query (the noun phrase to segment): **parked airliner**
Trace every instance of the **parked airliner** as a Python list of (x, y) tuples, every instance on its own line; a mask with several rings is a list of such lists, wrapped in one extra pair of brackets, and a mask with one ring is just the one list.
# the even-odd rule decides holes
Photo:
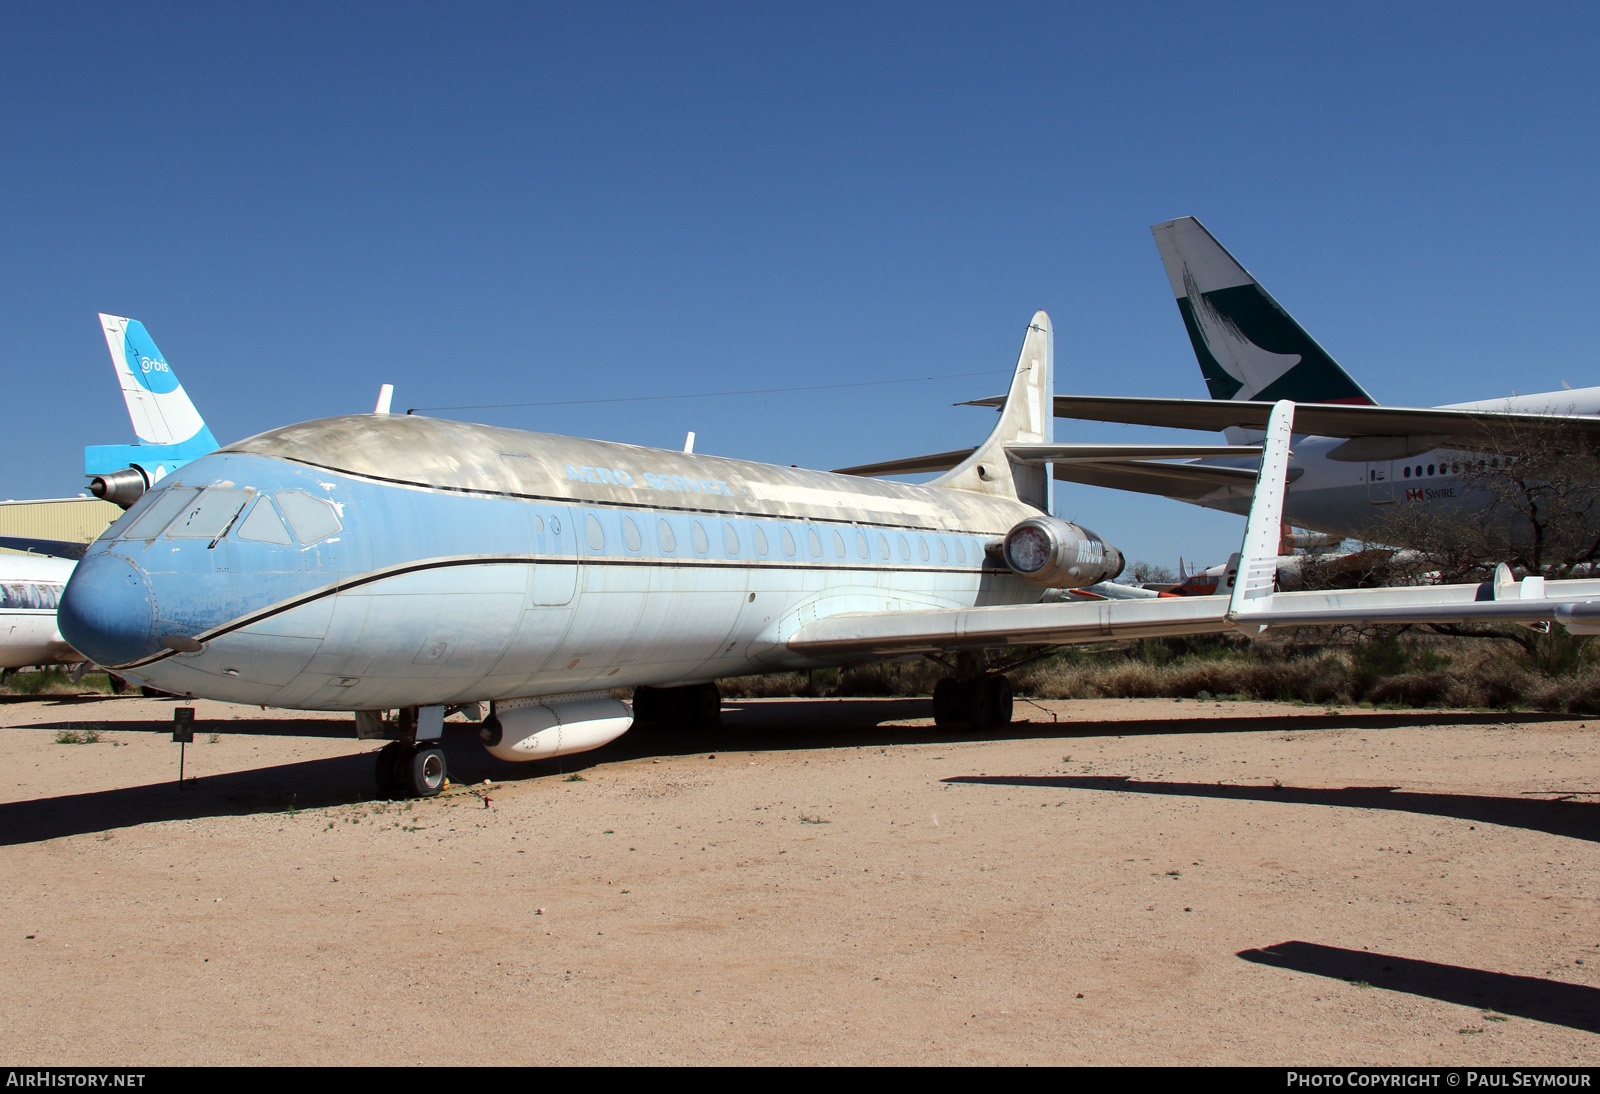
[[(1406, 540), (1414, 522), (1389, 519), (1396, 508), (1415, 507), (1441, 520), (1488, 514), (1494, 504), (1477, 464), (1499, 467), (1509, 435), (1563, 445), (1600, 439), (1600, 386), (1423, 408), (1381, 407), (1265, 290), (1197, 220), (1187, 216), (1152, 227), (1169, 282), (1210, 394), (1211, 400), (1077, 396), (1056, 396), (1055, 413), (1061, 417), (1225, 432), (1230, 443), (1245, 443), (1260, 434), (1275, 399), (1295, 400), (1297, 431), (1285, 514), (1290, 523), (1347, 538), (1379, 534), (1397, 546), (1428, 546)], [(1232, 458), (1176, 463), (1137, 459), (1056, 465), (1057, 479), (1157, 494), (1211, 508), (1243, 513), (1248, 509), (1255, 473), (1253, 460)]]
[[(78, 649), (130, 679), (176, 694), (284, 707), (354, 711), (358, 736), (395, 738), (377, 757), (378, 786), (387, 795), (437, 794), (447, 777), (438, 739), (450, 711), (493, 705), (479, 732), (494, 756), (526, 761), (600, 747), (641, 717), (682, 722), (716, 709), (718, 677), (928, 654), (950, 670), (933, 695), (936, 722), (984, 727), (1011, 721), (1011, 689), (1004, 671), (1036, 653), (997, 653), (1021, 647), (1355, 619), (1513, 618), (1590, 625), (1600, 581), (1462, 586), (1325, 594), (1275, 593), (1272, 582), (1293, 404), (1280, 404), (1267, 431), (1259, 485), (1232, 597), (1046, 602), (1048, 590), (1082, 588), (1117, 575), (1124, 561), (1099, 535), (1045, 513), (1050, 461), (1077, 448), (1051, 444), (1052, 327), (1042, 311), (1030, 322), (1009, 393), (991, 436), (944, 476), (919, 486), (687, 453), (386, 413), (324, 419), (270, 431), (199, 458), (163, 478), (90, 548), (66, 589), (59, 614), (63, 633)], [(609, 693), (633, 687), (633, 709)]]

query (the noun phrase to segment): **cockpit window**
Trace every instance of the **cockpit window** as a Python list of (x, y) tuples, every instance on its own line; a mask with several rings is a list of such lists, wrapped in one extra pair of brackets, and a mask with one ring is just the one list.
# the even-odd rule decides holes
[(285, 545), (293, 542), (288, 530), (274, 508), (270, 499), (262, 496), (237, 527), (237, 534), (241, 539)]
[(303, 544), (311, 544), (339, 532), (342, 525), (332, 505), (326, 501), (301, 492), (285, 492), (274, 496), (296, 538)]
[(151, 495), (149, 504), (136, 516), (130, 511), (131, 522), (117, 532), (117, 538), (152, 540), (178, 515), (186, 510), (200, 492), (198, 488), (182, 487), (171, 487), (160, 493)]
[(171, 525), (167, 532), (170, 538), (199, 538), (214, 539), (224, 533), (252, 495), (248, 491), (214, 487), (205, 490), (190, 508)]

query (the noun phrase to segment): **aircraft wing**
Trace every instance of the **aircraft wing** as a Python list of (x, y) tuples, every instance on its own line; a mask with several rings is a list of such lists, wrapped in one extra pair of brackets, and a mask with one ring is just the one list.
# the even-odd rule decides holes
[[(1568, 414), (1551, 414), (1475, 409), (1421, 408), (1326, 403), (1296, 405), (1294, 417), (1297, 434), (1349, 438), (1427, 437), (1433, 447), (1472, 449), (1488, 444), (1492, 433), (1513, 430), (1524, 435), (1582, 436), (1600, 442), (1600, 417)], [(1056, 417), (1130, 424), (1215, 431), (1233, 427), (1259, 431), (1265, 429), (1274, 404), (1263, 401), (1059, 395), (1053, 400)], [(996, 400), (984, 399), (961, 405), (996, 406)]]
[(86, 543), (23, 537), (0, 536), (0, 547), (34, 554), (77, 560), (81, 560), (90, 545)]
[(1270, 626), (1351, 623), (1489, 622), (1528, 623), (1557, 620), (1580, 634), (1600, 631), (1600, 579), (1548, 582), (1535, 576), (1516, 583), (1503, 566), (1488, 583), (1422, 587), (1283, 593), (1275, 591), (1276, 566), (1294, 403), (1279, 402), (1267, 424), (1266, 447), (1252, 502), (1232, 596), (1043, 603), (897, 612), (851, 613), (818, 619), (800, 628), (787, 642), (792, 650), (816, 657), (886, 657), (943, 650), (1065, 644), (1240, 630), (1253, 635)]
[[(1055, 463), (1052, 476), (1058, 480), (1193, 501), (1225, 488), (1252, 489), (1256, 481), (1256, 471), (1252, 469), (1199, 464), (1167, 463), (1153, 461), (1126, 460), (1071, 463)], [(1301, 467), (1291, 471), (1291, 480), (1304, 473)]]
[[(1217, 445), (1123, 444), (1119, 443), (1049, 444), (1018, 443), (1005, 446), (1005, 452), (1018, 462), (1033, 464), (1055, 463), (1058, 468), (1063, 464), (1071, 464), (1161, 460), (1207, 457), (1260, 456), (1260, 445)], [(957, 466), (974, 452), (974, 447), (946, 452), (837, 469), (834, 473), (866, 477), (945, 471)], [(1254, 470), (1244, 470), (1246, 483), (1254, 483)]]
[(1215, 596), (1062, 602), (956, 610), (848, 614), (824, 618), (804, 627), (787, 643), (791, 649), (817, 657), (883, 657), (948, 650), (1071, 644), (1225, 632), (1237, 629), (1357, 622), (1398, 624), (1440, 622), (1533, 623), (1555, 619), (1570, 624), (1587, 619), (1600, 619), (1600, 579), (1546, 584), (1560, 596), (1522, 597), (1522, 583), (1512, 584), (1505, 599), (1484, 599), (1486, 585), (1472, 585), (1272, 594), (1270, 609), (1232, 615), (1230, 597)]

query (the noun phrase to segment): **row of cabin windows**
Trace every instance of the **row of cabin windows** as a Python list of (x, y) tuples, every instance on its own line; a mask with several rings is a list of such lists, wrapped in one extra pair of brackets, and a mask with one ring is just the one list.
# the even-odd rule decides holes
[[(948, 564), (953, 558), (964, 565), (969, 559), (968, 547), (962, 538), (935, 536), (931, 547), (928, 536), (916, 535), (916, 549), (906, 534), (896, 534), (899, 560), (910, 563), (916, 555), (923, 563), (931, 563), (936, 552), (940, 564)], [(606, 549), (606, 532), (599, 519), (591, 513), (585, 521), (585, 540), (591, 552), (600, 553)], [(622, 542), (629, 552), (640, 553), (644, 545), (640, 528), (631, 515), (621, 517)], [(723, 547), (727, 557), (739, 557), (746, 549), (735, 523), (723, 523)], [(767, 528), (760, 523), (750, 525), (754, 555), (762, 558), (771, 557), (773, 549)], [(670, 555), (677, 552), (677, 534), (666, 518), (658, 520), (657, 535), (661, 553)], [(695, 554), (709, 555), (711, 546), (710, 538), (703, 523), (697, 519), (691, 522), (691, 541)], [(777, 532), (782, 553), (786, 558), (795, 558), (800, 552), (795, 533), (788, 526), (778, 525)], [(815, 527), (804, 531), (805, 543), (810, 559), (824, 558), (824, 538)], [(854, 534), (855, 557), (867, 561), (874, 557), (873, 541), (865, 531), (857, 529)], [(831, 532), (832, 555), (836, 559), (846, 559), (850, 554), (843, 530), (835, 529)], [(877, 560), (888, 561), (892, 556), (891, 543), (886, 533), (878, 532), (875, 536)], [(972, 549), (973, 558), (980, 557), (980, 550), (975, 543)], [(542, 531), (543, 521), (539, 518), (537, 531)]]
[[(160, 536), (175, 539), (218, 539), (231, 532), (240, 539), (284, 545), (316, 543), (340, 531), (342, 526), (334, 507), (329, 502), (297, 490), (257, 495), (254, 491), (220, 487), (205, 488), (173, 487), (157, 495), (147, 508), (134, 507), (123, 519), (128, 523), (115, 531), (114, 538), (152, 540)], [(249, 512), (239, 519), (248, 504)]]
[(0, 582), (0, 608), (11, 610), (46, 610), (53, 611), (58, 608), (62, 585), (36, 582)]
[[(1422, 465), (1409, 466), (1403, 467), (1403, 477), (1407, 478), (1451, 474), (1460, 474), (1465, 470), (1469, 472), (1473, 470), (1471, 461), (1452, 461), (1454, 462)], [(1497, 457), (1488, 460), (1478, 459), (1476, 470), (1480, 472), (1501, 467), (1501, 459)], [(1506, 467), (1510, 465), (1514, 459), (1508, 456), (1505, 460)]]

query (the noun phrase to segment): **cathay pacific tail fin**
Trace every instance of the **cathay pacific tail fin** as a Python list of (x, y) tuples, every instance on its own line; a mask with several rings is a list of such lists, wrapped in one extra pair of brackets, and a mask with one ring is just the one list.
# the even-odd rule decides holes
[(1373, 404), (1372, 397), (1299, 325), (1194, 217), (1184, 217), (1151, 227), (1185, 325), (1212, 398), (1265, 401), (1288, 399), (1301, 403)]

